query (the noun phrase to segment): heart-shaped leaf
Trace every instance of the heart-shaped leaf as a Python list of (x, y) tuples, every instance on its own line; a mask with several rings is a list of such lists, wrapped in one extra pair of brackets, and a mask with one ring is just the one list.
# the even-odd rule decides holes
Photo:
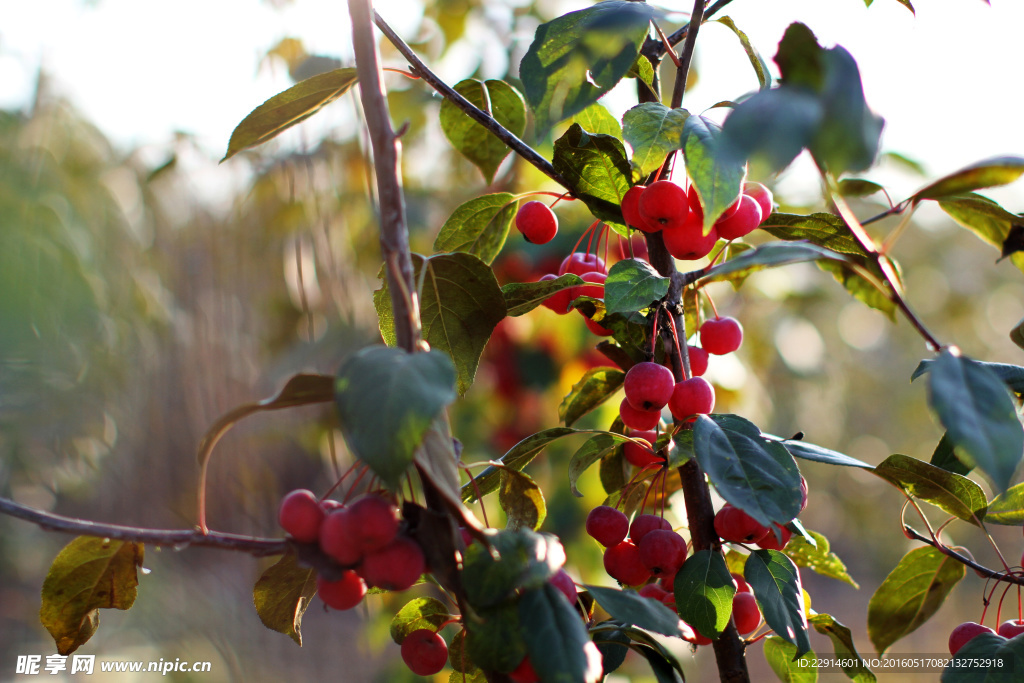
[(684, 125), (690, 113), (683, 109), (671, 109), (657, 101), (640, 104), (628, 110), (623, 116), (622, 136), (632, 149), (633, 153), (631, 162), (638, 177), (645, 177), (660, 167), (669, 153), (682, 148)]
[(436, 252), (466, 252), (474, 255), (487, 264), (491, 264), (500, 252), (505, 242), (519, 205), (511, 193), (497, 193), (480, 196), (466, 202), (459, 206), (442, 226), (433, 246)]
[(302, 617), (316, 592), (316, 573), (312, 568), (300, 566), (295, 554), (289, 553), (264, 571), (254, 586), (253, 597), (255, 607), (262, 623), (269, 629), (287, 635), (300, 646), (302, 645), (301, 628)]
[(670, 278), (661, 276), (649, 263), (631, 258), (620, 260), (612, 266), (605, 281), (604, 296), (605, 307), (608, 314), (619, 313), (627, 314), (636, 312), (648, 307), (662, 298), (668, 293)]
[(559, 405), (558, 414), (567, 427), (571, 427), (580, 418), (602, 404), (622, 387), (625, 373), (615, 368), (605, 367), (598, 367), (588, 370), (583, 376), (572, 388)]
[(707, 638), (717, 639), (728, 624), (732, 613), (732, 601), (736, 591), (734, 582), (724, 558), (720, 553), (702, 549), (687, 559), (677, 573), (674, 582), (674, 591), (675, 601), (680, 617)]
[[(441, 104), (440, 119), (442, 130), (455, 149), (479, 168), (488, 183), (493, 181), (495, 172), (510, 150), (508, 146), (446, 98)], [(521, 136), (526, 124), (526, 106), (521, 96), (513, 87), (501, 80), (488, 80), (466, 79), (453, 86), (456, 91), (477, 107), (487, 113), (513, 135)]]

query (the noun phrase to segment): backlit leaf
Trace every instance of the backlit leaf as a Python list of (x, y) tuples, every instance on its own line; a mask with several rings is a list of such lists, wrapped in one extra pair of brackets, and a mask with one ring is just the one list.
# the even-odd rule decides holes
[(636, 105), (624, 113), (622, 135), (633, 151), (631, 162), (638, 177), (645, 177), (660, 167), (669, 153), (682, 148), (684, 127), (689, 114), (685, 109), (670, 109), (659, 102), (650, 102)]
[(137, 594), (138, 578), (137, 571), (143, 562), (144, 548), (143, 544), (93, 537), (81, 536), (74, 539), (61, 550), (52, 563), (42, 586), (40, 621), (54, 639), (57, 654), (67, 655), (75, 651), (94, 634), (99, 622), (99, 609), (131, 609)]
[(802, 586), (798, 569), (789, 557), (779, 551), (762, 549), (751, 552), (745, 564), (744, 576), (754, 593), (766, 623), (775, 633), (796, 646), (798, 655), (809, 652), (811, 648), (808, 633)]
[(994, 498), (989, 504), (985, 521), (989, 523), (1016, 526), (1024, 525), (1024, 483), (1013, 486)]
[(598, 135), (607, 135), (619, 138), (623, 137), (622, 126), (617, 118), (610, 113), (602, 104), (596, 102), (572, 117), (572, 122), (579, 124), (587, 133)]
[(736, 589), (728, 567), (721, 553), (702, 550), (687, 558), (674, 579), (674, 596), (680, 618), (707, 638), (717, 639), (728, 624), (732, 613), (732, 602)]
[[(488, 183), (493, 181), (495, 172), (510, 150), (508, 146), (446, 98), (441, 104), (440, 117), (441, 128), (453, 147), (480, 169)], [(454, 86), (455, 90), (477, 107), (487, 113), (505, 128), (518, 137), (522, 135), (526, 120), (526, 106), (521, 96), (513, 87), (501, 80), (489, 80), (465, 79)]]
[(480, 196), (466, 202), (459, 206), (442, 226), (433, 246), (435, 252), (466, 252), (474, 255), (487, 264), (491, 264), (500, 252), (505, 242), (517, 211), (518, 203), (511, 193), (498, 193)]
[(335, 398), (342, 431), (349, 447), (387, 485), (396, 488), (435, 416), (455, 398), (455, 371), (448, 356), (437, 351), (410, 354), (400, 349), (376, 346), (361, 350), (345, 361), (338, 373)]
[(741, 193), (741, 188), (746, 170), (743, 161), (729, 159), (717, 152), (722, 131), (721, 127), (713, 121), (702, 116), (693, 115), (684, 120), (683, 145), (687, 173), (697, 190), (704, 216), (704, 233), (708, 233), (721, 214), (735, 202)]
[(796, 646), (777, 636), (771, 636), (764, 640), (763, 650), (765, 658), (770, 667), (779, 679), (785, 683), (814, 683), (818, 680), (817, 661), (816, 655), (812, 651), (804, 652), (801, 657), (796, 657), (797, 650)]
[(753, 45), (746, 34), (738, 28), (729, 16), (724, 16), (715, 20), (726, 26), (735, 33), (741, 44), (755, 72), (761, 89), (771, 88), (772, 83), (772, 77), (767, 64)]
[(501, 287), (507, 309), (507, 315), (517, 317), (531, 311), (542, 304), (544, 300), (556, 293), (583, 284), (583, 280), (577, 275), (568, 273), (552, 280), (529, 283), (510, 283)]
[[(785, 439), (780, 441), (793, 456), (803, 459), (832, 465), (854, 467), (865, 469), (873, 469), (872, 465), (842, 453), (800, 440)], [(769, 438), (777, 438), (769, 435)]]
[(840, 262), (847, 260), (844, 255), (807, 242), (768, 242), (753, 249), (742, 252), (737, 256), (712, 267), (700, 278), (700, 282), (712, 282), (726, 279), (741, 274), (745, 276), (760, 270), (808, 261), (830, 260)]
[(295, 555), (290, 553), (284, 556), (277, 562), (266, 569), (254, 586), (253, 597), (255, 608), (262, 623), (269, 629), (287, 635), (300, 646), (302, 645), (301, 622), (303, 615), (316, 592), (316, 573), (312, 568), (300, 566)]
[(1016, 156), (1001, 156), (979, 161), (929, 184), (910, 197), (914, 202), (929, 199), (939, 199), (971, 192), (975, 190), (1009, 184), (1018, 179), (1024, 172), (1024, 157)]
[(592, 465), (615, 451), (618, 445), (627, 441), (629, 437), (606, 433), (596, 435), (586, 441), (576, 452), (570, 460), (568, 472), (571, 492), (578, 497), (582, 497), (582, 493), (578, 490), (577, 485), (578, 478)]
[[(534, 434), (524, 439), (511, 448), (500, 460), (503, 467), (521, 471), (527, 465), (546, 447), (552, 442), (568, 435), (580, 433), (579, 430), (565, 427), (555, 427)], [(475, 488), (470, 482), (462, 486), (462, 495), (464, 502), (476, 501), (477, 489), (482, 496), (496, 489), (499, 484), (501, 468), (495, 467), (488, 467), (475, 477)]]
[(471, 661), (480, 668), (502, 672), (508, 672), (515, 668), (527, 653), (520, 626), (519, 612), (516, 602), (509, 601), (495, 607), (477, 608), (478, 619), (466, 620), (466, 653)]
[(967, 358), (955, 355), (946, 349), (936, 359), (929, 374), (929, 402), (947, 432), (952, 443), (990, 477), (999, 493), (1007, 489), (1024, 453), (1024, 431), (1017, 417), (1014, 403), (1005, 385), (996, 373), (980, 364)]
[(494, 606), (513, 596), (517, 591), (536, 588), (546, 583), (565, 563), (565, 551), (555, 536), (521, 528), (517, 530), (508, 529), (488, 535), (492, 548), (486, 548), (478, 543), (471, 544), (465, 551), (462, 578), (468, 599), (472, 605), (480, 607)]
[(356, 84), (357, 77), (355, 68), (341, 68), (314, 76), (299, 83), (267, 100), (244, 118), (232, 132), (223, 162), (244, 149), (264, 143), (288, 128), (304, 120), (344, 94)]
[(948, 513), (962, 520), (980, 527), (986, 513), (987, 499), (981, 488), (971, 479), (947, 471), (941, 468), (901, 454), (895, 454), (890, 456), (873, 470), (876, 475), (894, 484), (916, 498), (933, 504)]
[(849, 679), (857, 683), (875, 683), (876, 678), (858, 652), (853, 641), (851, 630), (830, 615), (821, 613), (808, 616), (808, 620), (818, 633), (826, 635), (832, 640), (836, 657), (842, 662), (842, 669)]
[(868, 610), (868, 634), (878, 653), (882, 654), (894, 643), (918, 628), (935, 614), (953, 588), (965, 575), (967, 567), (932, 547), (915, 548), (906, 554), (878, 588), (870, 600)]
[(543, 494), (539, 486), (526, 474), (515, 470), (503, 469), (500, 476), (499, 502), (507, 517), (507, 523), (506, 528), (514, 530), (524, 528), (535, 530), (539, 529), (546, 516), (546, 506)]
[(410, 633), (416, 630), (423, 629), (437, 632), (441, 625), (450, 619), (451, 615), (447, 606), (438, 599), (430, 597), (418, 597), (408, 602), (396, 613), (391, 622), (390, 629), (390, 634), (394, 642), (400, 645)]
[(607, 313), (632, 313), (648, 307), (653, 303), (661, 299), (667, 294), (670, 282), (669, 278), (661, 276), (649, 263), (630, 258), (618, 261), (609, 270), (604, 289), (604, 300)]
[(639, 53), (639, 49), (647, 35), (653, 10), (644, 3), (609, 0), (578, 11), (568, 13), (538, 27), (531, 45), (520, 64), (519, 71), (527, 101), (535, 113), (537, 129), (543, 133), (552, 125), (583, 110), (616, 85), (632, 68)]
[(622, 198), (629, 188), (632, 171), (621, 140), (611, 136), (590, 134), (575, 123), (555, 142), (552, 163), (556, 171), (566, 179), (578, 198), (588, 207), (593, 215), (623, 235), (627, 233), (620, 207)]
[(858, 589), (858, 585), (849, 575), (845, 565), (839, 557), (830, 550), (830, 545), (825, 535), (807, 529), (806, 533), (814, 539), (814, 546), (800, 535), (794, 535), (783, 551), (799, 566), (808, 568), (821, 575), (842, 581)]
[(558, 408), (558, 415), (567, 427), (571, 427), (576, 421), (605, 402), (611, 396), (617, 392), (623, 384), (625, 373), (616, 368), (606, 367), (597, 367), (587, 371), (564, 398)]
[(1012, 249), (1007, 250), (1007, 243), (1014, 231), (1019, 230), (1018, 226), (1024, 225), (1024, 217), (1012, 214), (997, 203), (983, 196), (972, 193), (967, 193), (938, 199), (939, 206), (959, 224), (976, 234), (979, 238), (1000, 250), (1001, 255), (1009, 251), (1010, 259), (1018, 269), (1024, 270), (1024, 254)]

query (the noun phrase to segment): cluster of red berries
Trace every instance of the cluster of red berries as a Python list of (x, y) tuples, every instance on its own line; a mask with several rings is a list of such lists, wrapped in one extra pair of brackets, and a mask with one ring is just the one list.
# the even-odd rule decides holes
[[(595, 254), (578, 252), (573, 252), (562, 261), (557, 274), (547, 274), (541, 277), (539, 281), (548, 281), (569, 273), (577, 275), (587, 284), (562, 290), (544, 300), (543, 305), (559, 315), (567, 315), (571, 302), (582, 295), (598, 299), (604, 299), (604, 284), (607, 278), (607, 268), (604, 260)], [(600, 336), (608, 336), (613, 333), (584, 315), (584, 322), (590, 331)]]
[(321, 550), (342, 568), (341, 577), (333, 581), (318, 575), (317, 583), (318, 593), (325, 604), (339, 610), (350, 609), (360, 603), (369, 586), (398, 591), (406, 590), (416, 583), (427, 568), (423, 552), (415, 541), (401, 533), (401, 518), (398, 508), (382, 496), (371, 494), (364, 495), (347, 506), (332, 500), (319, 501), (309, 490), (297, 490), (285, 495), (279, 509), (279, 523), (285, 531), (300, 543), (318, 543)]
[(591, 510), (586, 521), (586, 532), (605, 547), (604, 566), (607, 573), (622, 584), (633, 586), (642, 585), (652, 578), (661, 580), (663, 589), (670, 591), (675, 574), (682, 565), (687, 555), (687, 544), (684, 538), (672, 529), (670, 524), (660, 516), (648, 514), (638, 515), (630, 524), (625, 514), (613, 507), (602, 505)]
[(984, 633), (996, 635), (1009, 639), (1024, 633), (1024, 620), (1016, 619), (1003, 622), (996, 631), (989, 627), (975, 622), (966, 622), (959, 625), (951, 632), (948, 642), (949, 651), (951, 655), (956, 655), (959, 650), (971, 640)]
[(754, 182), (746, 182), (740, 195), (717, 220), (706, 236), (703, 230), (703, 209), (695, 186), (691, 185), (688, 190), (671, 180), (659, 180), (648, 186), (638, 185), (629, 189), (623, 197), (621, 205), (624, 220), (629, 226), (648, 233), (662, 232), (665, 245), (671, 255), (680, 260), (695, 260), (708, 256), (718, 239), (733, 240), (744, 236), (755, 230), (772, 211), (773, 195), (764, 185)]

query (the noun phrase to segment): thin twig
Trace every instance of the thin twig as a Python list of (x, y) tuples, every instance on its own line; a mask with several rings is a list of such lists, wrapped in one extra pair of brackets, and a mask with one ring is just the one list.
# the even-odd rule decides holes
[(907, 536), (924, 543), (935, 548), (945, 555), (959, 562), (972, 569), (981, 577), (1024, 586), (1024, 576), (1017, 575), (991, 569), (982, 565), (941, 543), (928, 538), (908, 525), (904, 525), (904, 532)]
[(485, 128), (513, 150), (522, 158), (560, 185), (572, 192), (572, 187), (554, 168), (551, 163), (518, 137), (504, 127), (486, 112), (478, 108), (432, 72), (415, 53), (391, 28), (379, 14), (374, 12), (374, 22), (392, 44), (408, 61), (414, 73), (429, 84), (436, 91)]
[[(688, 23), (668, 36), (668, 44), (672, 46), (676, 45), (685, 40), (687, 36), (690, 23)], [(653, 41), (647, 56), (659, 59), (665, 55), (667, 51), (667, 47), (660, 41)], [(733, 0), (718, 0), (704, 11), (704, 18), (708, 20)]]
[(197, 529), (168, 530), (99, 523), (38, 510), (0, 497), (0, 513), (27, 521), (49, 531), (135, 542), (160, 546), (171, 546), (178, 550), (187, 547), (210, 547), (245, 552), (257, 556), (263, 556), (281, 554), (287, 551), (289, 544), (288, 540), (255, 537), (211, 531), (204, 533)]

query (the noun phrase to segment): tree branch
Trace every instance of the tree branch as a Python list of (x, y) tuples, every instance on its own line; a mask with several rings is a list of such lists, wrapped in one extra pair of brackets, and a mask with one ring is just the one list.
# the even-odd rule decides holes
[(432, 88), (485, 128), (508, 146), (526, 161), (563, 187), (572, 192), (573, 188), (554, 168), (551, 163), (518, 137), (506, 129), (490, 115), (477, 107), (448, 85), (429, 69), (415, 53), (391, 28), (379, 14), (374, 12), (374, 22), (392, 44), (408, 61), (414, 74), (426, 81)]
[(371, 140), (381, 216), (381, 243), (391, 295), (398, 345), (410, 352), (417, 348), (421, 340), (418, 300), (409, 244), (400, 168), (400, 144), (391, 125), (372, 23), (373, 9), (370, 0), (349, 0), (349, 9), (352, 20), (353, 40), (361, 100)]
[(26, 506), (4, 498), (0, 498), (0, 513), (30, 522), (45, 530), (89, 536), (179, 548), (188, 547), (210, 547), (245, 552), (257, 556), (263, 556), (281, 554), (287, 551), (289, 544), (288, 540), (245, 536), (212, 531), (205, 534), (198, 529), (172, 530), (151, 529), (112, 524), (103, 524), (42, 511)]
[(961, 554), (951, 548), (933, 540), (917, 531), (908, 525), (904, 525), (904, 532), (907, 536), (933, 547), (949, 557), (972, 569), (981, 577), (1018, 585), (1024, 585), (1024, 576), (1012, 574), (1008, 574), (1004, 571), (999, 571), (988, 568)]
[(693, 30), (688, 30), (686, 34), (683, 49), (680, 55), (680, 65), (676, 73), (670, 108), (675, 109), (681, 106), (698, 32), (704, 18), (705, 0), (695, 0), (690, 22), (687, 27), (694, 26)]
[[(649, 58), (660, 59), (667, 53), (667, 47), (662, 41), (652, 40), (649, 43), (650, 47), (645, 43), (645, 53)], [(669, 45), (675, 46), (687, 38), (689, 27), (692, 22), (692, 16), (691, 21), (668, 36)], [(709, 19), (733, 0), (719, 0), (704, 11), (704, 20)]]

